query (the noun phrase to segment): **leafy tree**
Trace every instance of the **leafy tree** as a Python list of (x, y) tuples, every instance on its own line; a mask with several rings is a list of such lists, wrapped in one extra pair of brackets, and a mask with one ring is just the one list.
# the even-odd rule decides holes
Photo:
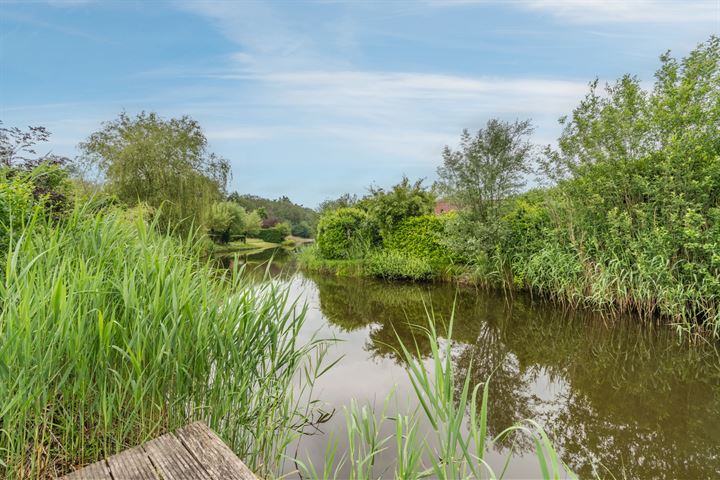
[(430, 214), (433, 210), (435, 199), (434, 195), (422, 185), (422, 179), (413, 183), (404, 175), (402, 181), (387, 191), (381, 188), (370, 187), (370, 194), (358, 202), (358, 206), (365, 209), (371, 217), (376, 220), (384, 237), (390, 234), (395, 227), (407, 218)]
[[(45, 127), (39, 126), (32, 126), (25, 130), (15, 127), (3, 127), (2, 121), (0, 121), (0, 166), (9, 167), (17, 166), (21, 163), (37, 161), (35, 145), (41, 142), (45, 142), (50, 138), (50, 133)], [(36, 158), (27, 157), (23, 155), (31, 155)]]
[(459, 151), (446, 146), (443, 153), (443, 165), (438, 168), (439, 180), (435, 186), (460, 208), (457, 216), (447, 224), (447, 234), (446, 243), (461, 257), (478, 260), (492, 257), (503, 234), (500, 220), (505, 202), (525, 185), (525, 175), (529, 172), (533, 147), (528, 138), (534, 129), (528, 120), (511, 122), (492, 119), (473, 136), (467, 130), (463, 131)]
[(292, 235), (294, 235), (303, 238), (308, 238), (312, 237), (313, 232), (311, 226), (307, 222), (303, 221), (298, 224), (292, 226)]
[(248, 236), (254, 236), (258, 234), (261, 229), (262, 219), (258, 212), (254, 211), (247, 214), (245, 218), (245, 223), (244, 234)]
[(353, 195), (346, 193), (335, 199), (329, 199), (321, 202), (318, 208), (318, 212), (322, 215), (329, 212), (342, 208), (349, 208), (354, 207), (358, 203), (358, 199), (357, 195)]
[(660, 57), (662, 65), (655, 75), (656, 81), (653, 91), (644, 91), (637, 76), (626, 75), (614, 83), (604, 86), (604, 94), (600, 93), (597, 80), (591, 83), (589, 92), (569, 117), (562, 117), (559, 122), (564, 128), (558, 142), (558, 150), (546, 146), (543, 164), (545, 171), (552, 180), (581, 176), (587, 167), (604, 162), (614, 163), (645, 158), (654, 152), (665, 151), (669, 148), (686, 155), (692, 155), (697, 146), (717, 149), (720, 145), (718, 130), (720, 123), (720, 74), (717, 67), (720, 56), (720, 37), (713, 36), (691, 52), (687, 58), (679, 61), (667, 52)]
[(490, 118), (485, 127), (472, 136), (468, 130), (463, 130), (459, 151), (446, 146), (443, 152), (443, 165), (438, 168), (439, 181), (437, 187), (475, 219), (486, 222), (498, 217), (501, 202), (510, 196), (517, 193), (525, 184), (524, 175), (529, 172), (533, 147), (527, 137), (534, 131), (529, 120), (510, 122)]
[(226, 243), (231, 240), (234, 236), (244, 236), (257, 234), (260, 229), (260, 217), (255, 213), (247, 213), (244, 209), (234, 202), (218, 202), (213, 205), (211, 209), (208, 221), (208, 229), (211, 235), (221, 243)]
[(187, 231), (191, 224), (202, 225), (208, 220), (210, 205), (221, 198), (230, 172), (228, 161), (208, 152), (206, 138), (199, 124), (188, 116), (166, 120), (153, 113), (142, 112), (133, 118), (122, 112), (117, 119), (103, 124), (103, 128), (92, 134), (80, 146), (87, 159), (104, 174), (108, 190), (131, 207), (141, 202), (160, 210), (160, 225), (168, 230), (180, 227), (181, 231)]

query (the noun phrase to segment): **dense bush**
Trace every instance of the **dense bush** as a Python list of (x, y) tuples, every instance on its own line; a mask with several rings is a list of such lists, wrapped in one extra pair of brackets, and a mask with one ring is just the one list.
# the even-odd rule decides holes
[(285, 239), (291, 232), (290, 227), (285, 223), (279, 223), (272, 227), (268, 228), (261, 228), (257, 234), (257, 237), (266, 242), (272, 243), (281, 244)]
[(446, 265), (452, 261), (452, 254), (443, 241), (445, 233), (445, 226), (448, 216), (424, 215), (423, 216), (411, 217), (402, 220), (389, 234), (385, 236), (383, 244), (386, 250), (397, 252), (425, 260), (434, 266)]
[(210, 236), (216, 241), (220, 243), (228, 243), (233, 237), (242, 236), (248, 236), (257, 235), (260, 230), (261, 219), (256, 212), (249, 213), (237, 203), (231, 202), (219, 202), (212, 205), (207, 223)]
[(340, 208), (324, 215), (319, 221), (316, 239), (319, 251), (324, 258), (333, 259), (353, 258), (361, 255), (368, 246), (375, 244), (378, 240), (378, 231), (376, 225), (366, 212), (357, 208)]
[(305, 221), (300, 222), (292, 225), (291, 230), (292, 235), (297, 236), (303, 238), (311, 238), (313, 235), (313, 230), (309, 223)]
[(599, 93), (597, 81), (571, 116), (560, 121), (565, 126), (556, 151), (546, 149), (544, 167), (549, 178), (558, 182), (553, 188), (504, 199), (498, 208), (500, 217), (488, 225), (469, 222), (463, 214), (450, 231), (458, 252), (483, 251), (471, 259), (483, 281), (494, 281), (540, 291), (571, 304), (638, 312), (647, 319), (660, 315), (686, 330), (700, 329), (720, 337), (720, 151), (720, 39), (713, 37), (680, 61), (664, 54), (653, 91), (644, 91), (638, 79), (627, 75)]
[(405, 175), (401, 182), (386, 190), (382, 188), (370, 187), (370, 193), (358, 202), (357, 206), (367, 212), (369, 216), (377, 222), (381, 235), (384, 237), (391, 233), (402, 221), (408, 218), (430, 214), (433, 210), (435, 199), (434, 194), (422, 185), (423, 180), (418, 180), (412, 184)]
[(464, 132), (458, 150), (445, 149), (438, 185), (460, 208), (457, 214), (445, 219), (420, 214), (430, 196), (417, 184), (413, 186), (405, 179), (391, 191), (375, 190), (355, 204), (354, 217), (328, 213), (321, 219), (333, 225), (318, 247), (325, 258), (351, 258), (352, 233), (365, 215), (381, 226), (384, 250), (370, 249), (364, 273), (389, 278), (422, 278), (423, 266), (416, 261), (426, 262), (434, 269), (451, 261), (486, 285), (535, 290), (572, 305), (583, 305), (607, 310), (636, 312), (646, 319), (662, 317), (685, 331), (705, 331), (720, 339), (720, 38), (713, 36), (680, 61), (663, 54), (653, 89), (645, 90), (638, 78), (627, 75), (600, 91), (599, 82), (592, 82), (589, 92), (570, 116), (560, 119), (564, 128), (556, 150), (548, 147), (539, 159), (544, 180), (554, 186), (519, 194), (535, 151), (528, 139), (532, 129), (528, 121), (511, 123), (491, 120), (475, 135)]
[(33, 203), (33, 196), (32, 194), (34, 187), (31, 182), (18, 178), (8, 179), (5, 174), (0, 173), (0, 259), (7, 250), (10, 240), (11, 235), (17, 236), (21, 234), (22, 226), (32, 212), (30, 207)]
[(433, 267), (427, 260), (397, 251), (378, 251), (368, 255), (364, 264), (367, 274), (376, 277), (388, 279), (405, 279), (417, 281), (430, 279), (433, 275)]

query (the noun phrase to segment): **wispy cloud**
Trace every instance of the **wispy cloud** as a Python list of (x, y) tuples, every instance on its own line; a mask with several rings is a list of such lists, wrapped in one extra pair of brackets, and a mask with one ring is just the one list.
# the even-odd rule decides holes
[[(395, 158), (395, 162), (436, 159), (443, 145), (454, 142), (463, 127), (478, 128), (491, 116), (532, 118), (544, 123), (538, 134), (543, 140), (553, 138), (549, 132), (558, 116), (572, 107), (588, 88), (585, 81), (520, 76), (469, 76), (427, 72), (371, 70), (354, 68), (343, 59), (339, 59), (300, 27), (283, 17), (283, 12), (269, 5), (252, 2), (237, 4), (220, 1), (182, 2), (182, 8), (205, 17), (217, 25), (224, 35), (238, 45), (239, 51), (218, 65), (203, 72), (195, 70), (182, 73), (175, 69), (148, 73), (154, 75), (173, 74), (214, 80), (214, 95), (223, 98), (223, 102), (201, 107), (206, 113), (231, 119), (225, 112), (250, 103), (259, 111), (285, 111), (286, 122), (258, 129), (241, 125), (208, 131), (211, 138), (223, 140), (252, 140), (272, 137), (330, 139)], [(345, 38), (341, 43), (353, 49), (352, 41)], [(205, 92), (208, 83), (198, 80)]]
[(720, 3), (716, 0), (513, 0), (502, 2), (495, 0), (427, 0), (427, 4), (436, 7), (501, 4), (510, 5), (517, 8), (547, 13), (571, 22), (587, 24), (608, 23), (695, 23), (703, 24), (720, 22)]

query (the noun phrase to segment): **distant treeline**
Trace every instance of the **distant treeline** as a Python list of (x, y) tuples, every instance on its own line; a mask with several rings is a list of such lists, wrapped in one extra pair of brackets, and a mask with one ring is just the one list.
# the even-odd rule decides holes
[(253, 211), (258, 212), (263, 219), (263, 227), (271, 227), (279, 223), (288, 223), (291, 228), (292, 234), (301, 237), (308, 238), (313, 236), (316, 228), (319, 215), (316, 211), (293, 202), (286, 196), (273, 200), (254, 195), (234, 193), (229, 194), (227, 200), (238, 204), (243, 207), (246, 211)]

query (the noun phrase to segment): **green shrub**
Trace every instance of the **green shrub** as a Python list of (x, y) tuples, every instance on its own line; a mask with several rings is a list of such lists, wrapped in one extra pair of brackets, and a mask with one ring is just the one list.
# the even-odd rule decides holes
[(305, 221), (300, 222), (292, 225), (291, 234), (302, 238), (311, 238), (313, 234), (313, 230), (309, 223)]
[(424, 259), (416, 257), (403, 253), (395, 251), (381, 251), (369, 255), (365, 260), (365, 270), (369, 275), (381, 278), (388, 279), (427, 280), (433, 278), (433, 269), (430, 263)]
[(445, 232), (445, 224), (447, 217), (432, 215), (421, 216), (406, 218), (384, 239), (384, 246), (388, 251), (399, 252), (417, 258), (422, 258), (434, 266), (441, 266), (449, 264), (452, 260), (452, 252), (442, 243)]
[(378, 241), (377, 227), (367, 213), (357, 208), (341, 208), (323, 215), (318, 224), (316, 240), (320, 254), (327, 259), (336, 259), (351, 258), (364, 255), (365, 251)]
[(5, 174), (0, 173), (0, 256), (7, 250), (11, 234), (18, 235), (22, 225), (31, 213), (31, 206), (33, 202), (33, 193), (34, 187), (32, 183), (26, 180), (15, 177), (8, 180)]
[(280, 244), (284, 241), (286, 236), (290, 235), (290, 227), (285, 223), (280, 223), (272, 227), (266, 228), (261, 228), (257, 235), (262, 240), (266, 242)]

